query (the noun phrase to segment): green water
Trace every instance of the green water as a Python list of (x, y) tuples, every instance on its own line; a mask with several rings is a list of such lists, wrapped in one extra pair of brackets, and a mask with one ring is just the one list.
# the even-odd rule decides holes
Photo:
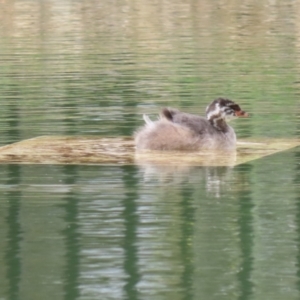
[[(300, 299), (300, 149), (296, 148), (232, 168), (161, 166), (147, 164), (127, 166), (27, 165), (0, 165), (0, 300), (107, 299), (184, 299), (231, 300)], [(39, 1), (0, 1), (0, 133), (2, 145), (42, 135), (70, 135), (129, 136), (143, 123), (142, 114), (147, 113), (154, 117), (162, 106), (172, 106), (201, 115), (210, 101), (220, 96), (236, 100), (252, 117), (232, 122), (239, 138), (298, 138), (300, 128), (300, 78), (300, 28), (299, 1), (171, 1), (45, 0)]]
[(299, 276), (300, 214), (299, 179), (300, 150), (293, 150), (239, 166), (233, 169), (224, 167), (196, 167), (183, 170), (179, 169), (126, 166), (117, 167), (97, 166), (1, 166), (1, 197), (0, 290), (2, 299), (298, 299), (300, 292)]

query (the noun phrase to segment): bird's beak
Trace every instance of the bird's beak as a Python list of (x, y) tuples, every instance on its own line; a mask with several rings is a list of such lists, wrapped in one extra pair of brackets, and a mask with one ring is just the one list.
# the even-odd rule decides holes
[(240, 110), (239, 111), (235, 111), (235, 115), (238, 117), (249, 117), (249, 114), (247, 112)]

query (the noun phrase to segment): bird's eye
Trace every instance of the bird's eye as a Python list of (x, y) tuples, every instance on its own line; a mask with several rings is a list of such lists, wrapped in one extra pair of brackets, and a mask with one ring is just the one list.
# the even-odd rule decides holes
[(234, 110), (231, 109), (231, 108), (227, 108), (226, 107), (225, 112), (227, 115), (231, 115), (234, 114)]

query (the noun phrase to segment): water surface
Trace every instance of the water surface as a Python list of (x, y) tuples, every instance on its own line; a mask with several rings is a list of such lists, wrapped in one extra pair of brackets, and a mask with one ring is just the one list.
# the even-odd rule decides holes
[[(0, 165), (0, 299), (227, 299), (300, 299), (300, 266), (299, 148), (234, 167), (191, 167), (161, 166), (152, 164), (99, 166), (59, 165)], [(209, 101), (221, 96), (233, 99), (251, 114), (251, 118), (232, 122), (239, 138), (297, 138), (299, 134), (299, 3), (295, 1), (166, 1), (77, 1), (73, 0), (5, 1), (0, 2), (0, 132), (2, 145), (42, 135), (59, 135), (130, 136), (142, 122), (142, 114), (148, 112), (153, 119), (162, 106), (172, 106), (201, 115)]]
[[(5, 299), (98, 299), (201, 299), (299, 299), (299, 292), (299, 173), (298, 166), (292, 169), (285, 167), (295, 162), (299, 165), (299, 150), (293, 150), (232, 168), (226, 167), (155, 168), (151, 166), (122, 166), (118, 167), (98, 166), (26, 166), (10, 165), (1, 167), (1, 247), (1, 296)], [(266, 173), (273, 175), (266, 177)]]

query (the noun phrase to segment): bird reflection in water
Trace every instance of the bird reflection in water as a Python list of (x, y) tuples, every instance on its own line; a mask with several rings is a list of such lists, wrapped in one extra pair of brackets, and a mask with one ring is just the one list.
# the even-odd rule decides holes
[(164, 152), (136, 152), (135, 157), (135, 162), (140, 168), (144, 182), (157, 182), (167, 184), (182, 184), (186, 183), (198, 185), (202, 185), (208, 194), (214, 197), (219, 198), (223, 191), (230, 188), (231, 185), (226, 183), (233, 180), (233, 167), (236, 161), (236, 152), (220, 153), (213, 152), (201, 153)]

